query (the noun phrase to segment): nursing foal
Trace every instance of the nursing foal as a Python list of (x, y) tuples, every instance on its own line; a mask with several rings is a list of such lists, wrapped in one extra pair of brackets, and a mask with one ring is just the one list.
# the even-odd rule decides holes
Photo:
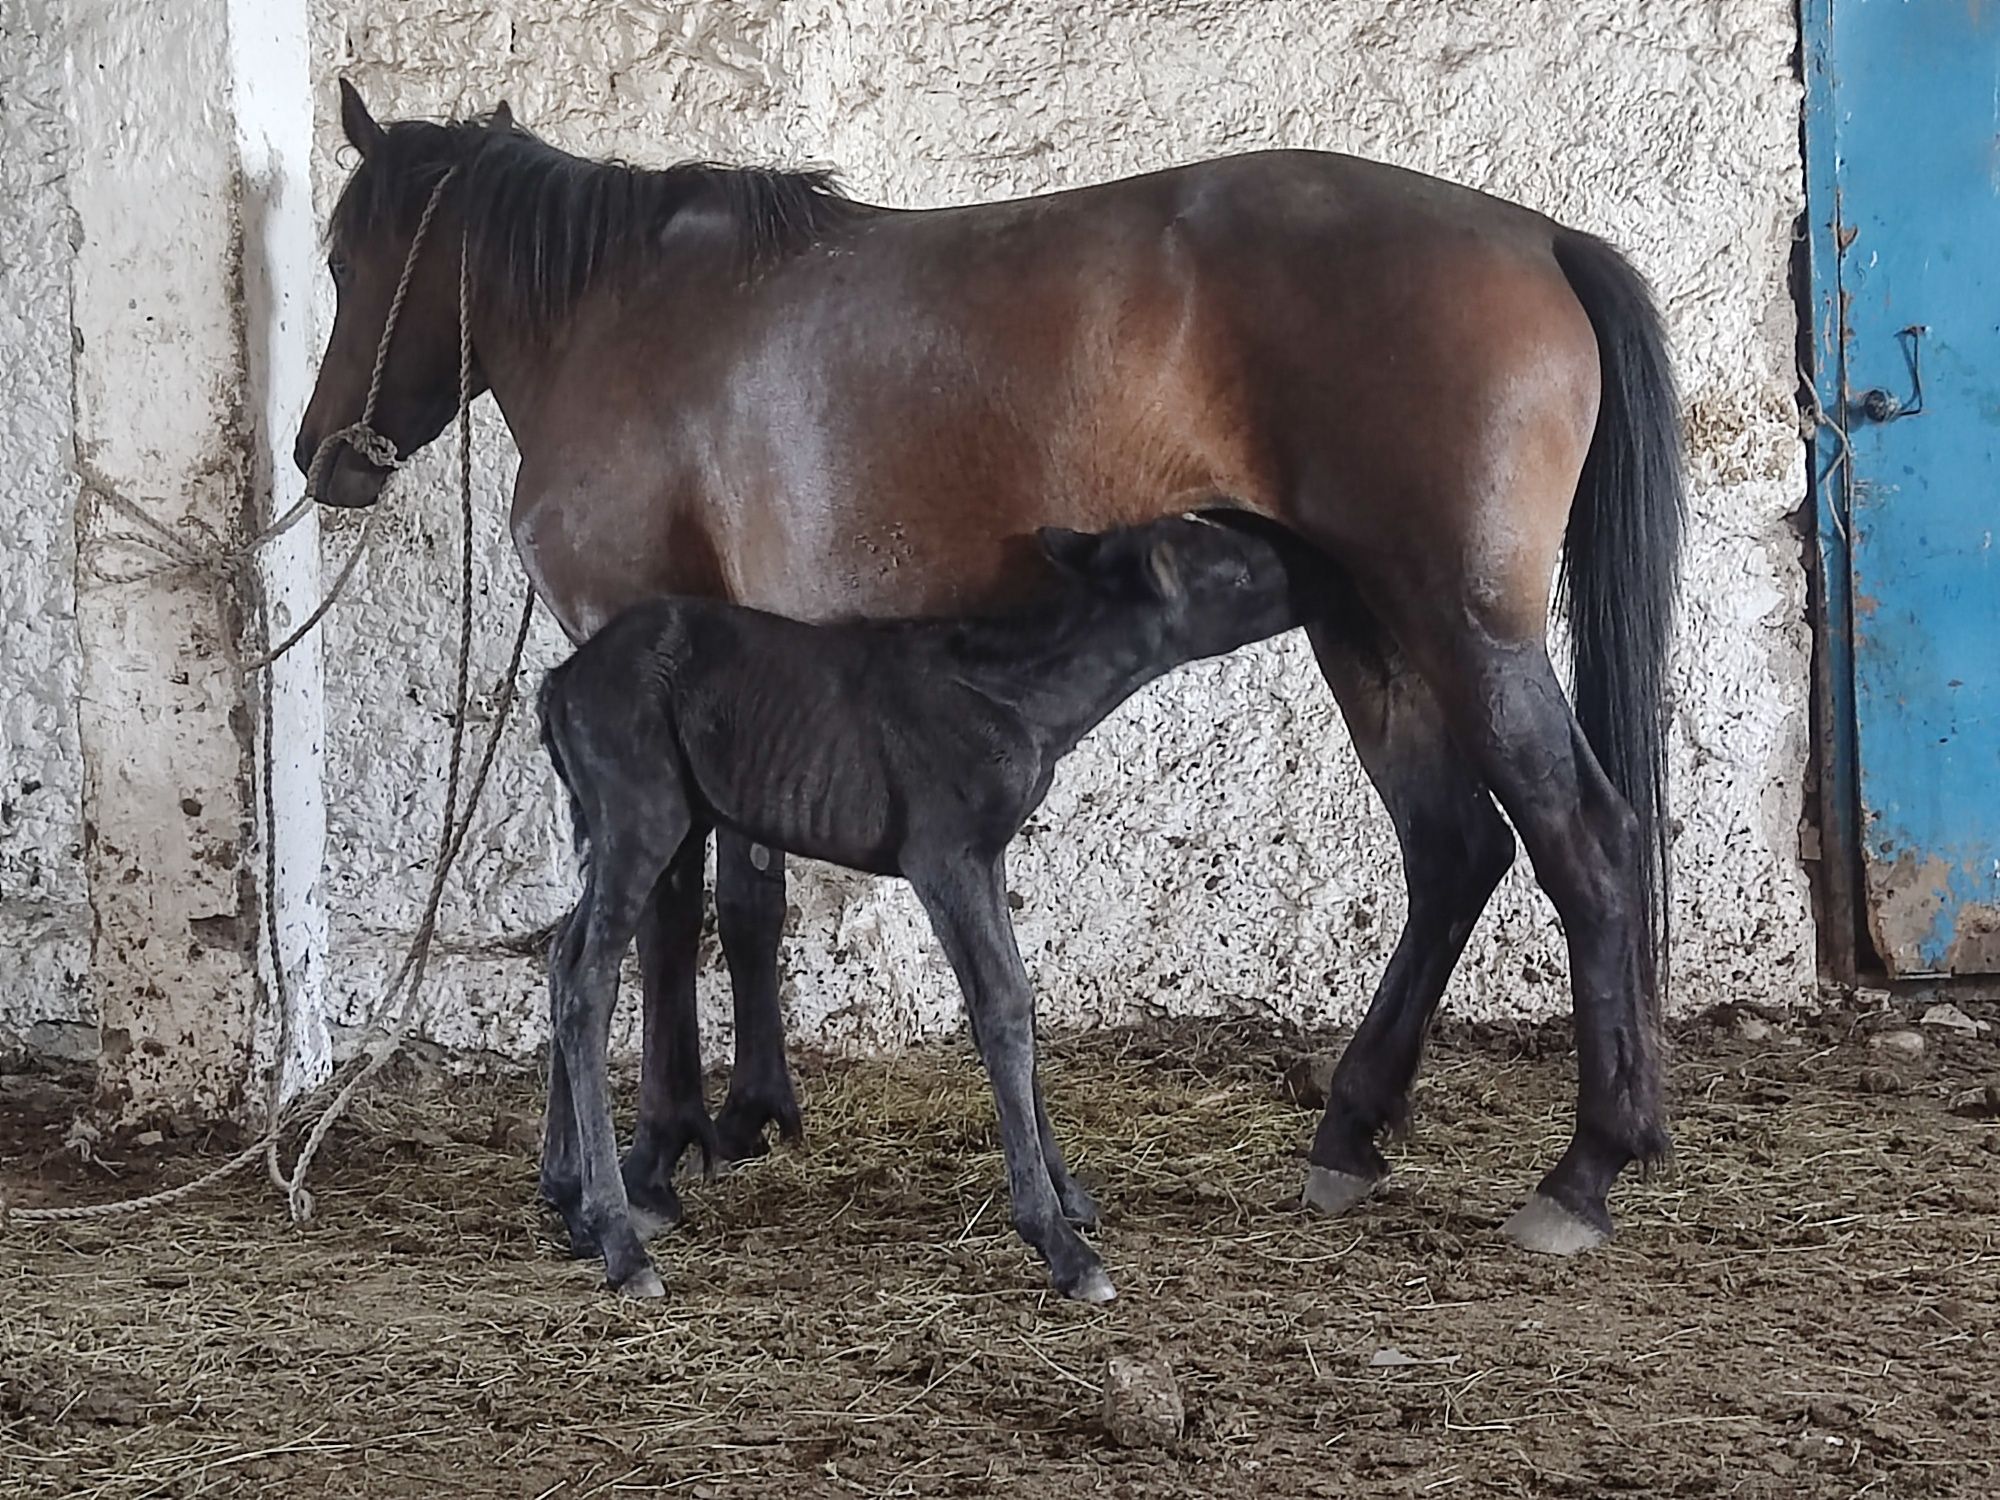
[[(569, 795), (585, 886), (551, 951), (552, 1025), (562, 1067), (553, 1067), (541, 1191), (563, 1213), (578, 1253), (602, 1252), (609, 1284), (632, 1297), (662, 1295), (619, 1171), (605, 1053), (622, 958), (661, 875), (699, 882), (706, 835), (716, 826), (784, 851), (911, 882), (953, 967), (995, 1096), (1015, 1225), (1068, 1297), (1100, 1302), (1115, 1295), (1101, 1262), (1074, 1227), (1094, 1222), (1094, 1204), (1070, 1178), (1046, 1114), (1035, 1072), (1034, 1001), (1005, 903), (1004, 850), (1047, 793), (1058, 761), (1132, 692), (1178, 665), (1272, 636), (1325, 610), (1299, 573), (1306, 557), (1250, 532), (1184, 517), (1097, 535), (1047, 528), (1038, 536), (1065, 581), (1060, 595), (1037, 610), (1002, 618), (805, 624), (746, 608), (683, 597), (644, 604), (623, 612), (548, 677), (541, 696), (543, 742)], [(554, 1128), (565, 1110), (574, 1110), (575, 1133)]]

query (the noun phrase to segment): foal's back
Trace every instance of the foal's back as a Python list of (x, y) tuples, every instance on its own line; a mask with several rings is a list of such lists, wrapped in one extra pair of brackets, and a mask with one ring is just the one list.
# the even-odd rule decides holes
[(964, 625), (945, 621), (806, 623), (711, 600), (670, 597), (625, 611), (552, 674), (544, 705), (580, 723), (601, 808), (586, 808), (593, 822), (661, 796), (660, 782), (672, 779), (695, 817), (794, 853), (884, 875), (900, 874), (899, 854), (913, 826), (969, 814), (963, 795), (984, 796), (1019, 752), (1022, 738), (1011, 716), (969, 686), (952, 662)]

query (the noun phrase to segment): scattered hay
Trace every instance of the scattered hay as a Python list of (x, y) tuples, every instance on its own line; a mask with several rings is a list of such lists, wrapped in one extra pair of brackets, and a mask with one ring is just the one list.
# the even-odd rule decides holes
[[(588, 1496), (669, 1487), (674, 1495), (1337, 1495), (1470, 1489), (1483, 1493), (1992, 1493), (2000, 1441), (2000, 1138), (1991, 1122), (1950, 1108), (2000, 1074), (2000, 1045), (1942, 1034), (1891, 1094), (1857, 1086), (1880, 1063), (1851, 1019), (1830, 1015), (1750, 1042), (1729, 1025), (1689, 1028), (1673, 1063), (1680, 1170), (1620, 1191), (1621, 1240), (1578, 1263), (1531, 1260), (1505, 1247), (1496, 1228), (1562, 1146), (1572, 1091), (1561, 1033), (1447, 1035), (1433, 1054), (1392, 1184), (1350, 1219), (1329, 1224), (1296, 1207), (1311, 1124), (1283, 1083), (1288, 1066), (1329, 1044), (1234, 1023), (1058, 1040), (1047, 1048), (1047, 1088), (1059, 1130), (1108, 1214), (1099, 1241), (1122, 1298), (1102, 1309), (1060, 1302), (1009, 1227), (989, 1096), (967, 1047), (941, 1045), (886, 1062), (806, 1065), (807, 1146), (684, 1190), (691, 1222), (655, 1246), (669, 1299), (644, 1307), (602, 1295), (533, 1200), (537, 1097), (530, 1081), (406, 1075), (334, 1133), (315, 1183), (320, 1219), (297, 1230), (257, 1181), (143, 1220), (10, 1231), (0, 1245), (0, 1494), (85, 1497), (287, 1494)], [(44, 1078), (0, 1094), (0, 1181), (20, 1195), (115, 1196), (184, 1176), (231, 1144), (190, 1134), (145, 1151), (103, 1142), (104, 1168), (79, 1166), (59, 1145), (75, 1095)], [(1112, 1358), (1158, 1353), (1173, 1369), (1186, 1417), (1166, 1448), (1120, 1448), (1104, 1430), (1102, 1380)]]

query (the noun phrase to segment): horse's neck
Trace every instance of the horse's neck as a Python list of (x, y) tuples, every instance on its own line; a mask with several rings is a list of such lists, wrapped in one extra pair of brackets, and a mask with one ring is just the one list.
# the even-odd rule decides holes
[(587, 381), (601, 354), (608, 360), (628, 354), (633, 338), (647, 336), (656, 322), (672, 323), (690, 307), (700, 308), (716, 289), (735, 287), (740, 279), (733, 270), (741, 253), (732, 234), (698, 216), (674, 221), (658, 262), (619, 265), (543, 327), (511, 314), (503, 297), (482, 298), (474, 311), (474, 342), (486, 381), (524, 459), (577, 440), (574, 425), (544, 420), (543, 413), (559, 382)]
[(474, 346), (484, 379), (518, 448), (525, 457), (543, 427), (535, 418), (547, 394), (551, 369), (555, 362), (548, 357), (549, 346), (559, 341), (539, 339), (525, 335), (500, 313), (489, 310), (474, 320)]

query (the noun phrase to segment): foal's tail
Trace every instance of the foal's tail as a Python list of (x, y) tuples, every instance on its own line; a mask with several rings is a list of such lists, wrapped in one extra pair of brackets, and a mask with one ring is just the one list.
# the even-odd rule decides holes
[(1657, 1007), (1665, 1001), (1670, 925), (1669, 848), (1666, 794), (1666, 668), (1674, 625), (1686, 504), (1679, 400), (1660, 316), (1643, 279), (1618, 251), (1593, 235), (1564, 230), (1556, 238), (1554, 256), (1594, 327), (1603, 375), (1600, 410), (1564, 539), (1560, 587), (1573, 649), (1575, 711), (1594, 754), (1639, 821), (1641, 871), (1647, 918), (1642, 954), (1648, 996)]

